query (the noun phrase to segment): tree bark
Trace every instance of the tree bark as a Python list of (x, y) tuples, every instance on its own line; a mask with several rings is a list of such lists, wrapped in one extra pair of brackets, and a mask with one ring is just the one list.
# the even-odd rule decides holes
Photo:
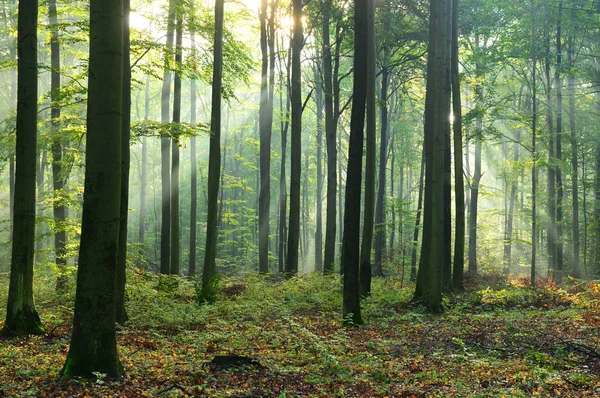
[(372, 274), (371, 261), (374, 225), (376, 166), (376, 61), (374, 18), (375, 9), (374, 6), (374, 0), (367, 0), (368, 5), (367, 14), (367, 59), (366, 92), (366, 154), (365, 177), (365, 202), (363, 218), (363, 230), (360, 255), (360, 295), (365, 296), (370, 295)]
[(574, 39), (571, 35), (568, 39), (568, 48), (567, 50), (568, 62), (567, 70), (569, 70), (568, 79), (569, 120), (570, 126), (571, 156), (572, 175), (571, 178), (573, 213), (572, 211), (573, 249), (573, 276), (577, 278), (581, 278), (580, 256), (581, 244), (580, 240), (579, 205), (579, 196), (578, 145), (575, 115), (575, 78), (572, 72), (574, 51)]
[(34, 304), (33, 295), (33, 268), (35, 245), (36, 183), (37, 155), (37, 109), (38, 91), (37, 30), (38, 8), (37, 1), (20, 1), (18, 5), (18, 24), (17, 45), (18, 59), (16, 137), (16, 159), (14, 179), (14, 214), (11, 257), (11, 268), (8, 297), (6, 319), (1, 333), (6, 335), (41, 334), (45, 332)]
[(323, 271), (323, 244), (322, 240), (323, 236), (322, 229), (322, 189), (323, 185), (322, 166), (322, 153), (323, 131), (323, 81), (319, 72), (322, 61), (317, 51), (317, 59), (318, 67), (315, 68), (316, 94), (317, 122), (317, 166), (316, 199), (316, 217), (315, 240), (315, 269), (318, 273)]
[[(172, 145), (171, 184), (171, 206), (170, 210), (171, 224), (170, 238), (171, 242), (170, 274), (179, 276), (180, 270), (180, 204), (179, 183), (180, 161), (179, 138), (177, 135), (171, 139)], [(183, 30), (182, 16), (178, 14), (176, 26), (176, 45), (175, 62), (177, 70), (175, 74), (174, 85), (173, 118), (173, 125), (178, 126), (181, 121), (181, 76), (179, 71), (183, 66), (182, 48)]]
[(218, 216), (219, 179), (221, 170), (221, 155), (220, 151), (221, 127), (221, 101), (223, 54), (223, 34), (224, 0), (215, 0), (215, 7), (214, 57), (212, 95), (209, 155), (208, 188), (207, 213), (207, 232), (201, 296), (199, 298), (200, 302), (205, 301), (210, 302), (215, 300), (215, 278), (217, 274), (216, 263), (218, 228), (217, 220)]
[(453, 288), (460, 291), (464, 290), (463, 276), (464, 272), (465, 230), (465, 196), (463, 166), (463, 145), (461, 88), (459, 70), (458, 36), (459, 26), (459, 14), (460, 0), (452, 0), (452, 37), (451, 60), (451, 70), (452, 100), (454, 121), (453, 124), (454, 168), (455, 180), (455, 208), (456, 216), (454, 249)]
[(411, 281), (417, 281), (417, 258), (418, 246), (419, 228), (421, 219), (423, 200), (424, 187), (425, 159), (425, 147), (423, 146), (421, 161), (418, 194), (417, 208), (415, 226), (413, 234), (412, 248), (411, 265), (411, 272), (410, 277)]
[(562, 239), (563, 209), (562, 205), (563, 201), (564, 192), (561, 167), (562, 161), (562, 110), (563, 106), (562, 83), (562, 36), (561, 38), (563, 2), (559, 0), (558, 7), (558, 16), (556, 38), (556, 62), (555, 79), (556, 85), (556, 132), (556, 191), (556, 254), (554, 278), (559, 282), (563, 279), (563, 253), (564, 247)]
[[(171, 230), (171, 191), (170, 168), (170, 137), (161, 137), (161, 194), (162, 200), (160, 254), (160, 274), (170, 274)], [(170, 115), (171, 71), (171, 62), (173, 50), (175, 23), (175, 0), (169, 0), (168, 11), (168, 16), (164, 60), (163, 81), (161, 95), (161, 122), (165, 124), (170, 122)]]
[(303, 45), (302, 14), (302, 0), (292, 0), (293, 16), (294, 23), (292, 36), (291, 59), (291, 148), (290, 193), (289, 224), (287, 250), (286, 273), (293, 275), (297, 274), (298, 270), (300, 227), (300, 201), (301, 169), (302, 101), (301, 94), (302, 90), (301, 83), (301, 62), (300, 57)]
[(96, 372), (119, 378), (124, 372), (117, 354), (115, 325), (116, 307), (116, 280), (120, 221), (121, 175), (123, 60), (123, 2), (119, 0), (91, 0), (90, 5), (90, 41), (89, 76), (85, 184), (80, 251), (72, 335), (68, 355), (61, 373), (61, 381), (77, 377), (93, 377)]
[(131, 110), (131, 79), (130, 56), (130, 29), (129, 25), (130, 5), (130, 0), (122, 0), (123, 4), (123, 57), (122, 116), (121, 155), (121, 193), (118, 258), (117, 275), (116, 312), (116, 322), (122, 324), (128, 321), (128, 317), (125, 306), (126, 269), (127, 251), (128, 223), (129, 187), (130, 159), (130, 132)]

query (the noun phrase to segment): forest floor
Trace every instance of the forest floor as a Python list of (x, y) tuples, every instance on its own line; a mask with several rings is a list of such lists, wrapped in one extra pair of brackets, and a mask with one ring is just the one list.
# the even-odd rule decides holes
[[(37, 276), (35, 287), (37, 307), (48, 332), (44, 335), (0, 340), (0, 396), (15, 397), (309, 397), (452, 397), (571, 397), (600, 396), (600, 284), (571, 281), (562, 287), (541, 279), (536, 290), (528, 289), (524, 280), (492, 277), (469, 281), (467, 293), (445, 298), (445, 312), (440, 315), (426, 314), (422, 307), (408, 305), (414, 286), (395, 278), (375, 279), (373, 296), (363, 301), (364, 327), (341, 327), (341, 285), (338, 277), (307, 276), (286, 281), (252, 276), (223, 280), (221, 294), (215, 305), (196, 305), (194, 283), (183, 279), (164, 279), (159, 290), (159, 277), (133, 270), (129, 276), (127, 309), (132, 320), (118, 329), (119, 354), (127, 376), (118, 382), (99, 375), (96, 379), (58, 383), (59, 373), (68, 350), (71, 327), (73, 292), (57, 297), (51, 277)], [(213, 359), (224, 354), (250, 358), (244, 366), (228, 368), (215, 363)], [(0, 320), (4, 319), (8, 280), (6, 274), (0, 276)]]

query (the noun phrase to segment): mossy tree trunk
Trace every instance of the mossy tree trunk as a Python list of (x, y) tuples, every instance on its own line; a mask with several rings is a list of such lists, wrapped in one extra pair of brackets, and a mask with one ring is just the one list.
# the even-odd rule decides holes
[(33, 295), (33, 269), (35, 245), (36, 183), (37, 143), (37, 101), (38, 97), (37, 78), (37, 33), (38, 5), (37, 1), (20, 1), (18, 7), (18, 33), (17, 40), (18, 62), (16, 140), (16, 154), (14, 194), (14, 216), (12, 242), (11, 269), (6, 319), (1, 333), (10, 335), (27, 334), (42, 334), (44, 330), (34, 304)]
[(123, 74), (123, 0), (90, 0), (90, 46), (88, 96), (86, 159), (82, 227), (73, 328), (69, 352), (60, 376), (63, 381), (77, 376), (93, 377), (96, 372), (119, 378), (124, 373), (117, 353), (115, 324), (116, 316), (117, 265), (120, 221), (122, 147)]

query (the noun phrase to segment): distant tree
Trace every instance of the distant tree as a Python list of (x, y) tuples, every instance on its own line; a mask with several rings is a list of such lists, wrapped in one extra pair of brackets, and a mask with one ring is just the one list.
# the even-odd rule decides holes
[(367, 93), (367, 64), (368, 50), (367, 46), (368, 14), (369, 0), (356, 0), (354, 14), (354, 72), (352, 104), (346, 185), (342, 250), (343, 286), (343, 318), (345, 324), (363, 324), (360, 306), (360, 293), (359, 278), (360, 256), (359, 252), (360, 244), (360, 222), (362, 166), (364, 130)]
[[(194, 276), (196, 273), (196, 256), (197, 234), (197, 196), (198, 192), (197, 187), (197, 147), (196, 136), (192, 136), (190, 140), (190, 157), (191, 165), (190, 186), (191, 190), (190, 201), (190, 238), (189, 249), (188, 276)], [(197, 102), (196, 83), (196, 79), (192, 78), (190, 85), (190, 124), (195, 125), (196, 123)], [(191, 35), (192, 52), (191, 57), (196, 58), (196, 41), (193, 29)], [(190, 2), (192, 11), (195, 12), (194, 1)], [(194, 18), (192, 18), (192, 23), (194, 22)]]
[(36, 171), (37, 151), (37, 116), (38, 82), (37, 38), (38, 6), (37, 1), (20, 1), (18, 7), (18, 34), (17, 39), (18, 65), (16, 133), (16, 161), (14, 199), (14, 214), (12, 244), (11, 267), (6, 318), (1, 334), (13, 335), (24, 334), (43, 334), (44, 330), (33, 301), (33, 269), (35, 242)]
[(66, 255), (67, 233), (65, 229), (65, 225), (67, 209), (64, 202), (65, 189), (66, 185), (66, 171), (63, 167), (63, 147), (61, 143), (60, 125), (61, 109), (59, 102), (61, 81), (60, 62), (60, 39), (58, 33), (59, 29), (57, 17), (57, 11), (56, 0), (50, 0), (48, 5), (49, 9), (49, 21), (51, 33), (50, 43), (51, 63), (51, 85), (50, 89), (52, 144), (51, 148), (52, 156), (52, 176), (54, 197), (53, 204), (53, 213), (56, 225), (54, 232), (55, 254), (55, 260), (59, 273), (56, 287), (58, 292), (63, 292), (66, 288), (66, 270), (67, 260)]
[[(160, 260), (160, 274), (170, 274), (171, 240), (171, 189), (170, 166), (170, 150), (171, 145), (169, 137), (161, 137), (161, 181), (162, 199), (161, 216), (162, 214), (161, 229)], [(164, 53), (163, 81), (161, 95), (161, 122), (166, 124), (170, 121), (170, 98), (172, 73), (171, 70), (171, 61), (173, 50), (175, 23), (175, 9), (177, 0), (169, 0), (168, 7), (166, 41)]]
[[(273, 87), (274, 81), (268, 79), (269, 65), (269, 48), (268, 46), (270, 37), (273, 33), (269, 31), (267, 9), (267, 0), (261, 0), (259, 13), (260, 25), (261, 71), (261, 87), (259, 117), (260, 139), (260, 178), (259, 215), (259, 271), (266, 274), (269, 270), (269, 241), (270, 227), (269, 223), (270, 195), (270, 172), (271, 140), (273, 116)], [(273, 63), (270, 68), (274, 68)]]
[(286, 272), (290, 275), (297, 274), (298, 270), (300, 227), (300, 208), (301, 162), (302, 111), (301, 60), (301, 53), (303, 45), (302, 11), (303, 5), (302, 0), (292, 0), (293, 32), (292, 31), (291, 56), (291, 143), (290, 197), (289, 216), (289, 224), (287, 250)]
[(115, 327), (116, 309), (117, 266), (120, 222), (122, 121), (123, 57), (123, 0), (90, 0), (90, 44), (85, 181), (81, 239), (72, 335), (68, 354), (60, 376), (63, 381), (76, 377), (93, 377), (95, 372), (114, 377), (123, 376), (123, 368), (118, 358)]
[[(172, 146), (171, 150), (172, 154), (171, 173), (171, 236), (171, 245), (170, 274), (179, 275), (180, 271), (180, 203), (179, 184), (180, 164), (179, 141), (178, 133), (171, 140)], [(182, 45), (183, 39), (183, 25), (181, 11), (179, 9), (177, 18), (176, 29), (175, 63), (176, 69), (173, 92), (174, 96), (172, 120), (174, 126), (178, 126), (181, 121), (181, 72), (183, 64), (183, 49)]]
[(219, 184), (221, 169), (221, 126), (221, 98), (223, 63), (223, 34), (224, 0), (215, 0), (215, 7), (214, 55), (213, 67), (212, 96), (210, 132), (208, 184), (206, 245), (205, 252), (202, 286), (199, 301), (213, 301), (215, 296), (214, 285), (216, 274), (216, 263), (218, 228), (218, 202)]

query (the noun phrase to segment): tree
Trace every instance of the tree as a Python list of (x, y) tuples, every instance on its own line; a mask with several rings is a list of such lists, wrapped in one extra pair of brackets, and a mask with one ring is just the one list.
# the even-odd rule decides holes
[(268, 76), (269, 62), (268, 39), (269, 34), (267, 23), (267, 0), (261, 0), (259, 16), (260, 20), (260, 38), (261, 56), (261, 87), (259, 117), (260, 139), (260, 186), (259, 209), (259, 271), (266, 274), (269, 270), (269, 229), (270, 187), (270, 160), (273, 108), (273, 80), (269, 85)]
[[(170, 274), (179, 276), (180, 268), (180, 218), (179, 177), (180, 160), (179, 147), (179, 138), (177, 133), (171, 140), (172, 146), (171, 150), (172, 154), (171, 175), (171, 206), (170, 210), (171, 226), (171, 233), (170, 235), (171, 243)], [(176, 51), (175, 58), (176, 70), (174, 82), (174, 90), (173, 113), (172, 118), (174, 127), (178, 130), (181, 119), (181, 70), (183, 62), (182, 52), (183, 30), (181, 11), (180, 9), (177, 16), (176, 31)]]
[(51, 107), (52, 131), (53, 135), (51, 151), (52, 153), (52, 168), (54, 197), (53, 204), (53, 213), (56, 225), (54, 233), (55, 249), (55, 261), (59, 269), (59, 275), (57, 279), (57, 291), (62, 292), (66, 287), (66, 279), (65, 268), (67, 264), (66, 253), (67, 234), (65, 229), (65, 225), (67, 209), (64, 202), (64, 190), (66, 186), (66, 173), (63, 167), (63, 150), (61, 142), (60, 129), (60, 123), (61, 109), (58, 104), (61, 81), (60, 66), (60, 40), (58, 34), (58, 26), (56, 0), (51, 0), (48, 5), (49, 9), (49, 20), (51, 32), (50, 48), (51, 56), (51, 91), (50, 95)]
[(531, 0), (531, 12), (532, 20), (531, 29), (532, 67), (532, 122), (531, 126), (532, 136), (531, 154), (532, 160), (532, 232), (531, 236), (532, 242), (530, 283), (532, 287), (536, 287), (536, 266), (537, 244), (537, 217), (536, 200), (538, 172), (536, 164), (537, 160), (537, 155), (536, 146), (537, 142), (536, 138), (537, 132), (537, 84), (536, 80), (537, 64), (536, 41), (536, 21), (535, 17), (536, 13), (535, 0)]
[[(161, 274), (170, 274), (171, 241), (171, 200), (170, 157), (170, 137), (161, 137), (161, 167), (162, 211), (160, 255), (160, 270)], [(163, 81), (161, 95), (161, 122), (165, 124), (169, 122), (170, 104), (171, 76), (170, 66), (172, 57), (175, 25), (175, 4), (177, 0), (169, 0), (168, 5), (168, 14), (166, 40), (164, 55)]]
[(444, 189), (443, 178), (445, 142), (445, 138), (450, 128), (449, 122), (450, 98), (450, 78), (449, 74), (450, 48), (447, 44), (450, 11), (448, 0), (430, 0), (430, 27), (428, 51), (426, 98), (425, 109), (425, 158), (426, 162), (423, 234), (423, 238), (418, 276), (414, 299), (425, 301), (430, 312), (440, 312), (442, 308), (441, 292), (442, 286), (442, 266), (444, 245), (443, 236), (444, 212)]
[[(188, 276), (194, 276), (196, 273), (196, 255), (197, 233), (197, 147), (196, 136), (192, 136), (190, 140), (190, 151), (191, 165), (190, 186), (191, 190), (190, 201), (190, 236), (189, 251)], [(195, 125), (196, 123), (197, 102), (196, 83), (196, 79), (192, 78), (190, 85), (190, 124)], [(196, 42), (193, 30), (191, 34), (192, 52), (192, 57), (196, 57)], [(191, 5), (192, 12), (196, 12), (193, 1)]]
[(18, 33), (17, 40), (18, 62), (16, 140), (16, 162), (14, 192), (14, 213), (10, 278), (6, 318), (1, 334), (15, 335), (20, 334), (43, 334), (44, 330), (34, 304), (33, 295), (33, 269), (35, 242), (36, 163), (37, 159), (37, 99), (38, 93), (37, 68), (37, 32), (38, 6), (37, 1), (20, 1), (18, 7)]
[(464, 255), (465, 243), (465, 200), (463, 170), (462, 111), (460, 85), (458, 48), (459, 14), (460, 0), (452, 0), (452, 37), (451, 60), (451, 74), (452, 96), (453, 113), (454, 119), (453, 126), (454, 142), (453, 140), (454, 149), (455, 198), (455, 208), (456, 214), (454, 256), (453, 275), (453, 287), (457, 290), (463, 290)]
[(368, 0), (367, 19), (367, 59), (366, 92), (366, 156), (365, 179), (365, 195), (363, 231), (360, 256), (360, 291), (361, 295), (366, 296), (370, 295), (372, 274), (371, 259), (371, 255), (373, 239), (374, 219), (375, 195), (376, 153), (376, 64), (375, 31), (374, 25), (375, 13), (374, 0)]
[(129, 319), (125, 308), (126, 269), (127, 251), (128, 221), (130, 155), (130, 131), (131, 109), (131, 78), (130, 55), (130, 31), (129, 26), (130, 4), (130, 0), (123, 0), (123, 85), (122, 92), (123, 96), (122, 105), (122, 109), (121, 168), (121, 197), (120, 212), (119, 245), (117, 275), (116, 316), (116, 321), (120, 323), (124, 323)]
[(115, 322), (116, 316), (116, 289), (120, 218), (122, 121), (123, 57), (123, 0), (90, 0), (90, 44), (87, 123), (85, 184), (81, 239), (72, 335), (68, 355), (61, 373), (61, 380), (67, 380), (77, 376), (92, 377), (97, 372), (113, 377), (123, 376), (123, 369), (117, 355)]
[(363, 324), (360, 306), (360, 295), (359, 276), (360, 258), (359, 254), (360, 236), (359, 231), (360, 221), (361, 192), (363, 145), (367, 89), (366, 85), (367, 75), (367, 63), (368, 51), (367, 32), (369, 20), (368, 14), (369, 0), (356, 0), (354, 14), (354, 71), (352, 104), (346, 185), (342, 250), (343, 286), (343, 318), (345, 324)]
[(215, 7), (214, 55), (213, 66), (212, 95), (210, 131), (208, 185), (207, 212), (207, 226), (202, 288), (199, 301), (212, 301), (215, 297), (214, 284), (217, 273), (216, 268), (216, 259), (218, 228), (218, 204), (219, 182), (221, 170), (221, 149), (220, 145), (221, 129), (221, 98), (223, 63), (223, 34), (224, 0), (215, 0)]
[(303, 5), (301, 0), (292, 0), (293, 16), (293, 27), (291, 49), (291, 141), (290, 197), (286, 271), (290, 275), (297, 274), (298, 270), (299, 245), (300, 231), (300, 196), (301, 174), (301, 143), (302, 127), (301, 68), (301, 61), (300, 57), (303, 45), (302, 12)]

